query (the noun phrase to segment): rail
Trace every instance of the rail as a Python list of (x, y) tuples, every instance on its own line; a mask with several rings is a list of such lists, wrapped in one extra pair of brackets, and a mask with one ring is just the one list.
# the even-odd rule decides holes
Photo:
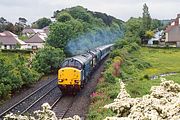
[[(43, 98), (50, 92), (58, 86), (56, 86), (52, 85), (53, 88), (49, 88), (51, 89), (47, 91), (49, 92), (45, 92), (48, 90), (44, 90), (43, 92), (43, 89), (45, 89), (52, 86), (49, 86), (57, 80), (57, 78), (56, 78), (54, 79), (41, 87), (33, 92), (29, 95), (24, 98), (9, 108), (0, 114), (0, 118), (1, 118), (6, 114), (11, 112), (18, 111), (18, 113), (22, 114), (26, 112), (31, 108), (33, 108), (31, 107), (37, 103), (37, 102)], [(33, 96), (39, 93), (40, 92), (40, 93), (44, 95), (38, 95), (41, 97), (37, 97), (37, 96), (32, 100), (35, 100), (30, 106), (29, 103), (24, 102), (32, 97), (33, 99)], [(27, 108), (23, 106), (23, 104), (27, 104), (28, 106)], [(21, 107), (26, 108), (25, 110), (20, 110)], [(46, 93), (43, 93), (44, 92)], [(20, 109), (17, 109), (18, 108)]]

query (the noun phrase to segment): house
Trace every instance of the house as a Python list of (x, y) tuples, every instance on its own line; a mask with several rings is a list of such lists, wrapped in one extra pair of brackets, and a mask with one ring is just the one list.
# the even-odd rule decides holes
[(172, 20), (171, 24), (166, 28), (165, 33), (165, 43), (168, 45), (172, 45), (178, 47), (180, 47), (180, 14), (178, 14), (176, 19)]
[(36, 34), (32, 36), (32, 37), (27, 40), (25, 40), (26, 45), (27, 43), (27, 48), (30, 49), (36, 49), (43, 48), (45, 43), (45, 41), (47, 37), (46, 33), (36, 33)]
[(49, 32), (49, 26), (47, 26), (43, 28), (44, 31), (48, 36)]
[(18, 49), (16, 48), (21, 49), (26, 49), (27, 45), (25, 42), (19, 39), (18, 40), (18, 36), (9, 31), (5, 31), (2, 33), (0, 33), (0, 48), (3, 49)]
[(161, 39), (162, 39), (162, 37), (163, 31), (161, 30), (162, 31), (158, 31), (153, 35), (155, 36), (148, 41), (148, 45), (159, 44)]
[(34, 36), (36, 33), (45, 33), (44, 29), (37, 29), (27, 28), (22, 31), (23, 35), (30, 37)]

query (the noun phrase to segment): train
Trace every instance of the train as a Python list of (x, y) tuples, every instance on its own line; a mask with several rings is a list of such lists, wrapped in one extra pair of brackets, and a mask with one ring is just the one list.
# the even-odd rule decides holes
[(86, 53), (71, 57), (64, 60), (61, 65), (59, 70), (58, 71), (58, 86), (62, 92), (63, 94), (72, 93), (76, 93), (80, 91), (85, 85), (88, 81), (92, 73), (99, 65), (102, 60), (109, 54), (113, 47), (113, 44), (108, 44), (110, 45), (106, 45), (99, 47), (98, 47), (93, 50), (91, 50)]

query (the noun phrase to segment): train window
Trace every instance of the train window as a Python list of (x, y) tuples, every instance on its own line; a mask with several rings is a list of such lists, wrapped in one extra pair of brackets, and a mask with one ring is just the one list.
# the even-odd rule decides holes
[(80, 62), (76, 60), (72, 59), (68, 59), (70, 60), (66, 60), (62, 65), (62, 67), (74, 67), (78, 69), (82, 69), (82, 66)]
[(66, 60), (62, 65), (62, 67), (64, 67), (68, 66), (68, 60)]
[(72, 59), (70, 60), (69, 61), (69, 66), (74, 66), (74, 62), (76, 62)]
[(76, 68), (81, 69), (82, 67), (81, 63), (79, 61), (75, 61), (75, 67), (78, 67)]

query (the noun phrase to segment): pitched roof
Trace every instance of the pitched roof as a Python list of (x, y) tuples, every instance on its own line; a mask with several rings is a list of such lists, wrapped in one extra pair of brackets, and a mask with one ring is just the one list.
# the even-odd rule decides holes
[(18, 44), (25, 45), (26, 43), (25, 42), (18, 39), (18, 36), (9, 31), (4, 31), (6, 32), (0, 33), (0, 42), (4, 45), (14, 45)]
[(169, 32), (170, 31), (175, 27), (177, 26), (174, 25), (172, 26), (168, 26), (165, 31), (165, 32)]
[(16, 37), (18, 36), (9, 31), (5, 31), (2, 33), (0, 33), (0, 37)]
[(44, 43), (46, 38), (47, 38), (47, 35), (44, 33), (38, 33), (36, 34), (29, 39), (24, 41), (27, 43)]
[(32, 34), (39, 33), (43, 33), (45, 31), (42, 29), (36, 29), (28, 28), (26, 29), (25, 29), (21, 32), (24, 33), (28, 33)]
[(44, 31), (47, 35), (49, 32), (49, 26), (47, 26), (43, 28)]
[(174, 23), (174, 25), (171, 25), (166, 28), (165, 32), (168, 32), (175, 28), (177, 25), (178, 27), (180, 23), (179, 22), (180, 14), (177, 14), (177, 18), (176, 19), (172, 19), (171, 22), (172, 23)]

